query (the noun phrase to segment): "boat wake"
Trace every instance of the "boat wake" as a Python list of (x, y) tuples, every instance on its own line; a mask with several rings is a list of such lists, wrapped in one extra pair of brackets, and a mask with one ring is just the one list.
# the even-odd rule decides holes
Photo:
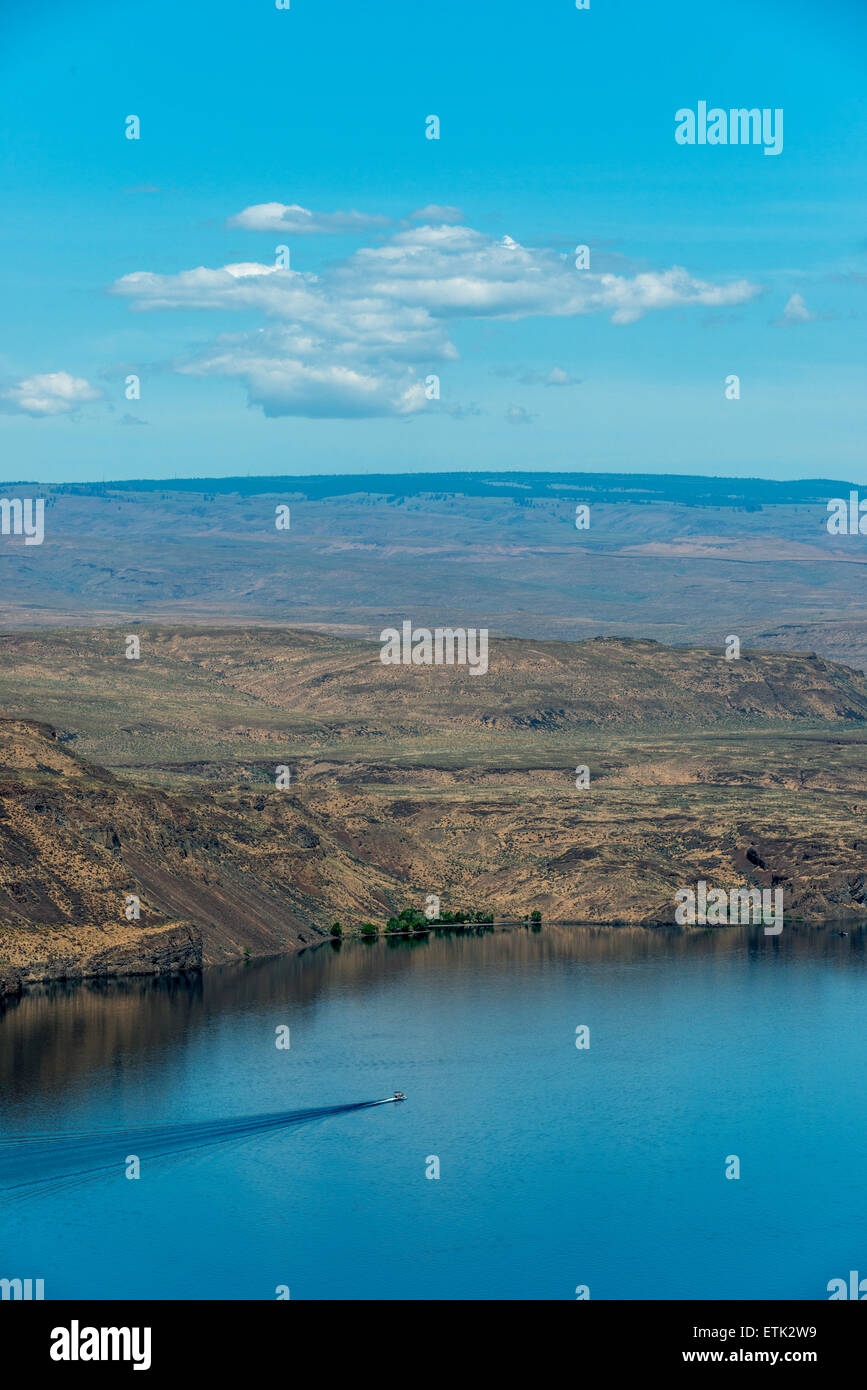
[(137, 1159), (140, 1166), (157, 1162), (162, 1168), (221, 1149), (385, 1103), (378, 1100), (204, 1121), (0, 1137), (0, 1205), (17, 1204), (103, 1180), (112, 1175), (124, 1176)]

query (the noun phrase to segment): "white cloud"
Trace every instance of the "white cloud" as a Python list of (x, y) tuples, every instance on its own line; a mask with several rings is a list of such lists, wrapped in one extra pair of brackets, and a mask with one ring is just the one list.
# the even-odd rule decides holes
[(408, 414), (426, 407), (419, 369), (458, 357), (444, 326), (422, 308), (349, 293), (335, 294), (315, 277), (266, 266), (229, 267), (216, 270), (201, 268), (172, 277), (140, 273), (123, 277), (113, 288), (115, 293), (130, 297), (138, 310), (174, 307), (213, 309), (257, 310), (278, 323), (251, 333), (223, 337), (192, 359), (179, 364), (177, 369), (187, 375), (235, 377), (246, 387), (250, 404), (260, 406), (267, 416), (292, 415), (316, 418)]
[(258, 263), (242, 263), (218, 268), (199, 267), (171, 275), (160, 275), (149, 272), (137, 272), (124, 276), (112, 286), (112, 292), (132, 299), (135, 310), (179, 308), (257, 310), (269, 316), (302, 317), (318, 302), (315, 289), (316, 276)]
[(545, 249), (526, 248), (507, 235), (498, 241), (470, 228), (425, 226), (396, 234), (381, 247), (360, 249), (347, 261), (344, 275), (365, 277), (372, 294), (397, 296), (407, 303), (424, 303), (433, 314), (517, 318), (533, 315), (560, 316), (608, 313), (614, 323), (628, 324), (654, 310), (698, 305), (719, 306), (741, 303), (758, 295), (759, 287), (743, 279), (725, 286), (699, 280), (680, 267), (628, 276), (577, 271), (570, 256)]
[(34, 417), (46, 417), (73, 413), (86, 403), (100, 398), (103, 394), (83, 378), (77, 378), (64, 371), (40, 374), (24, 379), (0, 394), (4, 409), (16, 413), (24, 413)]
[(460, 208), (444, 205), (429, 204), (410, 213), (410, 220), (417, 222), (435, 223), (454, 223), (463, 221), (465, 215)]
[(286, 205), (276, 201), (250, 206), (227, 220), (230, 227), (261, 232), (276, 232), (299, 235), (351, 233), (391, 225), (387, 217), (364, 214), (354, 210), (329, 213), (314, 212), (299, 205)]
[[(173, 308), (257, 312), (273, 324), (254, 332), (220, 341), (177, 369), (193, 374), (234, 376), (246, 386), (250, 400), (271, 415), (403, 415), (426, 406), (419, 382), (435, 363), (458, 357), (447, 327), (451, 319), (487, 317), (574, 316), (605, 312), (618, 324), (629, 324), (649, 312), (694, 306), (722, 306), (746, 302), (761, 291), (746, 279), (723, 285), (697, 279), (680, 267), (631, 275), (577, 271), (571, 256), (553, 250), (526, 248), (507, 235), (499, 240), (471, 228), (444, 223), (403, 228), (378, 247), (365, 247), (318, 275), (256, 263), (194, 268), (169, 276), (140, 271), (122, 277), (112, 288), (138, 311)], [(280, 204), (263, 204), (240, 215), (260, 214), (259, 223), (272, 231), (287, 231), (286, 214), (322, 217)], [(540, 384), (555, 386), (575, 383), (562, 368), (553, 368)], [(361, 214), (329, 214), (334, 218)]]
[(227, 338), (216, 345), (214, 350), (178, 367), (183, 374), (201, 376), (223, 376), (239, 380), (246, 388), (250, 405), (259, 405), (267, 417), (291, 415), (312, 418), (357, 418), (408, 415), (426, 406), (423, 382), (413, 374), (413, 368), (386, 361), (376, 368), (359, 360), (334, 361), (337, 345), (331, 356), (314, 340), (280, 332)]

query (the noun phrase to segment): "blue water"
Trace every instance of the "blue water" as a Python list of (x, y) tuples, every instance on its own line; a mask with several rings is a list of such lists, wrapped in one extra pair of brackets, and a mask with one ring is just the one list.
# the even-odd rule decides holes
[[(402, 1088), (408, 1102), (350, 1112), (163, 1166), (145, 1159), (139, 1181), (116, 1172), (76, 1192), (52, 1192), (26, 1207), (1, 1205), (0, 1277), (44, 1278), (46, 1297), (273, 1299), (287, 1285), (293, 1299), (573, 1299), (577, 1285), (589, 1285), (591, 1298), (827, 1298), (827, 1281), (867, 1267), (867, 1217), (863, 1195), (867, 1147), (867, 937), (786, 927), (778, 939), (739, 929), (693, 932), (557, 927), (408, 943), (360, 943), (211, 972), (198, 980), (62, 987), (32, 994), (0, 1013), (0, 1133), (17, 1133), (193, 1121), (377, 1099)], [(590, 1027), (590, 1049), (575, 1049), (576, 1026)], [(288, 1052), (274, 1046), (279, 1025), (292, 1029)], [(729, 1155), (740, 1158), (740, 1180), (724, 1177)], [(440, 1178), (424, 1176), (433, 1155), (439, 1158)]]

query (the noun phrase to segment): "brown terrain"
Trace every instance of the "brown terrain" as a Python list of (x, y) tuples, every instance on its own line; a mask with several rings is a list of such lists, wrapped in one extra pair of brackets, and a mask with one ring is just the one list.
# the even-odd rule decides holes
[[(439, 894), (444, 908), (484, 909), (510, 921), (538, 909), (546, 920), (633, 924), (672, 923), (675, 891), (702, 878), (714, 886), (782, 887), (787, 920), (817, 922), (867, 916), (864, 817), (867, 810), (867, 678), (846, 666), (808, 654), (749, 651), (728, 662), (721, 648), (670, 648), (648, 640), (603, 638), (574, 643), (491, 638), (490, 670), (482, 677), (456, 667), (384, 667), (378, 644), (302, 630), (137, 626), (142, 658), (125, 659), (126, 628), (16, 631), (0, 638), (0, 991), (34, 980), (181, 970), (310, 945), (338, 918), (347, 931)], [(141, 917), (128, 922), (124, 909), (130, 893), (141, 900)], [(274, 785), (278, 765), (292, 770), (288, 789)], [(590, 787), (575, 787), (577, 765), (589, 767)]]

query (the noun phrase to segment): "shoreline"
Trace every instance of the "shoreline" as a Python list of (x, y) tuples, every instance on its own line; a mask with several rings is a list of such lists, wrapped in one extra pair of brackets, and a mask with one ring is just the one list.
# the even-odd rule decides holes
[[(27, 963), (0, 959), (0, 1010), (5, 1003), (21, 999), (32, 988), (54, 984), (75, 984), (98, 981), (181, 978), (225, 968), (296, 955), (330, 945), (339, 949), (346, 943), (424, 940), (434, 936), (480, 936), (519, 928), (537, 933), (548, 927), (608, 929), (672, 930), (684, 935), (746, 928), (760, 931), (762, 923), (685, 924), (659, 919), (639, 921), (624, 919), (547, 918), (535, 923), (522, 918), (501, 918), (492, 923), (432, 924), (428, 927), (399, 931), (383, 929), (370, 934), (353, 931), (335, 937), (314, 928), (318, 936), (312, 940), (288, 944), (280, 951), (253, 955), (246, 953), (221, 961), (202, 960), (202, 937), (191, 923), (173, 923), (147, 932), (147, 941), (138, 943), (141, 954), (116, 946), (76, 959), (58, 952)], [(842, 929), (834, 935), (867, 929), (867, 916), (842, 916), (819, 919), (798, 919), (790, 925), (796, 928), (822, 932), (834, 926)], [(771, 932), (770, 940), (779, 939)]]

